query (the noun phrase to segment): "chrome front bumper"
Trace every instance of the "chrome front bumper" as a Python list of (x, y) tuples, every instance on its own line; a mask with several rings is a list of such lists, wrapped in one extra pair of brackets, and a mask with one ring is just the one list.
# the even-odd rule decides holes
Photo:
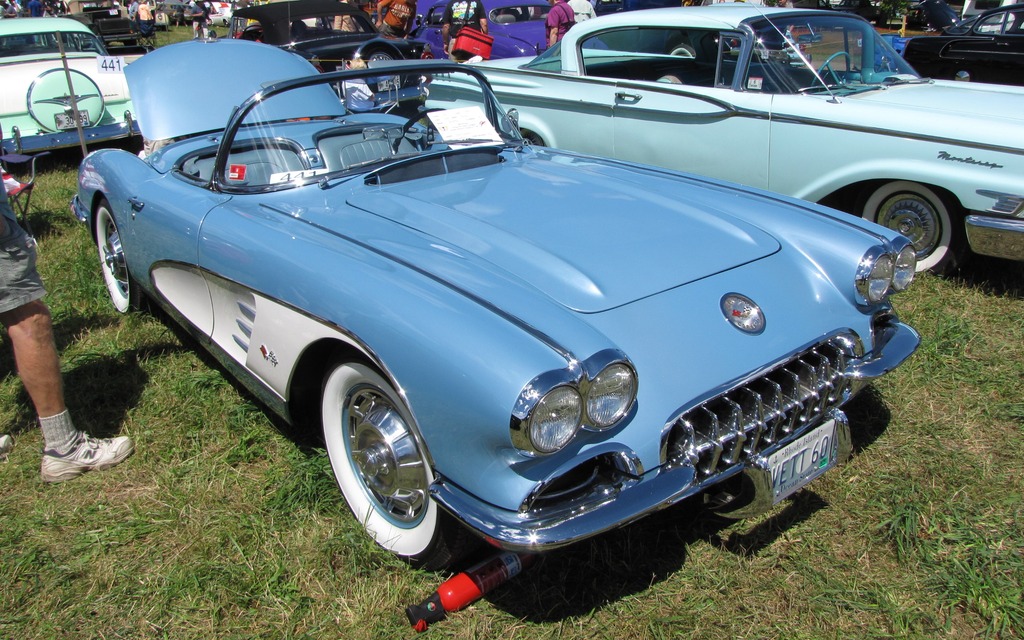
[(1014, 260), (1024, 260), (1024, 219), (1016, 218), (1002, 218), (979, 215), (969, 215), (966, 219), (966, 230), (971, 249), (977, 254)]
[[(733, 513), (737, 516), (748, 516), (772, 507), (771, 495), (764, 496), (766, 460), (771, 453), (817, 426), (820, 421), (804, 428), (747, 463), (738, 464), (702, 482), (692, 466), (663, 466), (651, 470), (640, 477), (623, 474), (618, 481), (603, 485), (600, 500), (587, 504), (586, 508), (556, 517), (525, 514), (499, 508), (483, 502), (442, 477), (430, 487), (431, 495), (443, 508), (495, 546), (516, 552), (541, 552), (561, 547), (620, 527), (675, 504), (741, 474), (753, 477), (758, 494), (747, 508)], [(873, 352), (848, 363), (847, 377), (864, 382), (889, 372), (909, 357), (919, 345), (920, 337), (910, 326), (893, 320), (876, 333), (876, 344)], [(848, 428), (843, 413), (835, 409), (828, 417), (840, 423), (840, 463), (850, 456)]]

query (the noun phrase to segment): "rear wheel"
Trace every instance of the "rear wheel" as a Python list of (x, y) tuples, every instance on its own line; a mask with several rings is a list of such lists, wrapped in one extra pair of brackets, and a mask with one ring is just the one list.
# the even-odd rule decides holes
[(367, 366), (356, 363), (341, 363), (331, 369), (324, 380), (321, 410), (325, 441), (334, 474), (349, 506), (356, 518), (380, 546), (418, 566), (429, 569), (442, 569), (461, 556), (471, 543), (467, 532), (431, 499), (428, 490), (433, 476), (421, 444), (413, 433), (411, 416), (400, 396), (384, 378)]
[(949, 203), (929, 187), (911, 181), (894, 181), (882, 185), (869, 194), (864, 203), (861, 214), (864, 218), (896, 231), (910, 239), (917, 253), (918, 271), (930, 270), (936, 273), (948, 272), (957, 266), (964, 248), (963, 222), (957, 206)]
[(140, 309), (141, 294), (137, 284), (132, 278), (128, 270), (123, 250), (120, 233), (108, 202), (103, 198), (97, 206), (93, 216), (95, 235), (101, 269), (109, 297), (117, 312), (125, 313), (131, 309)]

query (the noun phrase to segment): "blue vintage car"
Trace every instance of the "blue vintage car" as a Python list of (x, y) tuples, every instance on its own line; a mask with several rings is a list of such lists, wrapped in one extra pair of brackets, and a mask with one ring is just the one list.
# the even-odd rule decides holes
[(980, 254), (1022, 260), (1024, 251), (1024, 89), (922, 79), (863, 18), (835, 11), (765, 8), (748, 2), (626, 12), (575, 24), (559, 44), (533, 59), (505, 59), (481, 64), (501, 103), (518, 110), (520, 130), (533, 141), (551, 146), (700, 173), (837, 207), (899, 231), (913, 240), (921, 268), (940, 272), (954, 268), (969, 248)]
[[(338, 483), (356, 518), (382, 547), (425, 567), (444, 566), (478, 539), (509, 550), (537, 552), (580, 541), (710, 489), (716, 510), (738, 516), (764, 511), (850, 455), (850, 426), (841, 408), (861, 387), (902, 363), (918, 346), (918, 334), (897, 318), (889, 299), (915, 276), (914, 251), (904, 237), (880, 226), (793, 199), (673, 172), (527, 145), (474, 67), (444, 61), (398, 61), (319, 76), (308, 62), (283, 50), (243, 41), (219, 40), (161, 47), (127, 68), (143, 132), (156, 150), (143, 159), (121, 150), (94, 151), (81, 164), (73, 211), (93, 232), (110, 299), (123, 312), (147, 298), (186, 328), (271, 409), (296, 425), (322, 431)], [(345, 98), (387, 73), (417, 79), (418, 95), (376, 95), (372, 109), (348, 110)], [(204, 85), (188, 69), (217, 68), (243, 58), (249, 63)]]
[[(517, 57), (538, 54), (546, 48), (545, 20), (550, 6), (546, 0), (485, 0), (483, 4), (487, 12), (488, 35), (494, 38), (490, 59)], [(419, 22), (411, 37), (429, 42), (436, 57), (443, 57), (442, 20), (448, 0), (435, 0), (427, 5), (426, 9), (418, 18)]]

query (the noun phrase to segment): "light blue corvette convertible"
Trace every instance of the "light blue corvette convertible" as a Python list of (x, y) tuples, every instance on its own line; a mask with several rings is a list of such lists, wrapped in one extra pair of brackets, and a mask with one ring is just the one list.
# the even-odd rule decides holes
[[(120, 150), (99, 150), (83, 160), (73, 210), (92, 229), (110, 298), (124, 312), (145, 298), (167, 311), (272, 409), (293, 423), (321, 429), (338, 483), (356, 518), (382, 547), (420, 566), (443, 567), (481, 538), (498, 547), (530, 553), (553, 549), (622, 525), (710, 489), (716, 510), (738, 516), (763, 511), (850, 456), (850, 428), (841, 407), (854, 393), (910, 356), (920, 340), (894, 313), (888, 297), (910, 285), (916, 267), (908, 240), (888, 229), (800, 201), (671, 172), (526, 145), (476, 69), (446, 62), (406, 61), (323, 75), (291, 53), (252, 42), (188, 42), (159, 49), (127, 67), (143, 133), (156, 149), (144, 159)], [(234, 59), (248, 64), (204, 87), (187, 70), (228, 67)]]

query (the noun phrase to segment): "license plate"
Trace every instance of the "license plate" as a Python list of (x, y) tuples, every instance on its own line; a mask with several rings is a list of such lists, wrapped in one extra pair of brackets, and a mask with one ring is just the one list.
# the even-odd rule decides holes
[[(73, 116), (72, 114), (59, 113), (55, 115), (55, 121), (57, 129), (71, 129), (76, 128)], [(88, 111), (79, 111), (79, 118), (83, 127), (89, 127), (91, 122)]]
[(790, 495), (835, 465), (837, 452), (836, 425), (834, 420), (830, 420), (784, 447), (770, 456), (768, 462), (773, 484), (774, 502), (778, 502)]
[(383, 77), (378, 79), (377, 86), (377, 91), (397, 91), (400, 87), (400, 76), (392, 76), (390, 77)]

